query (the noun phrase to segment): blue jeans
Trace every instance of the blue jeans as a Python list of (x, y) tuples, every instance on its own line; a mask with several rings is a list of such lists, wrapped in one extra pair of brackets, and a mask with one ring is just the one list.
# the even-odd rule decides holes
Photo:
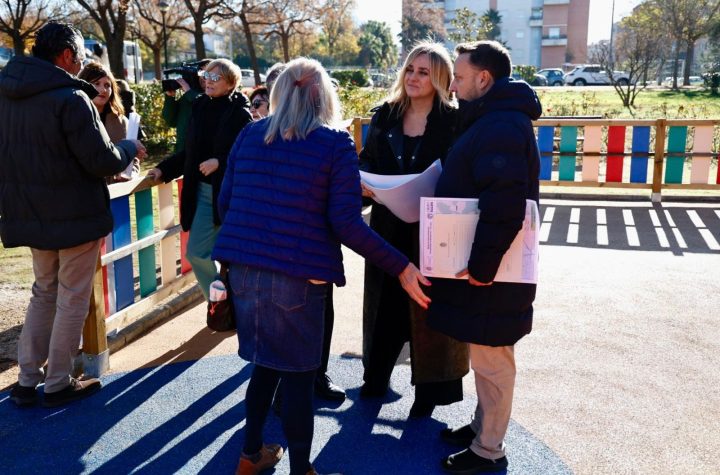
[(243, 265), (231, 264), (229, 278), (233, 294), (239, 343), (239, 354), (242, 358), (255, 364), (280, 371), (292, 371), (303, 372), (317, 369), (321, 364), (323, 345), (324, 313), (329, 284), (316, 285), (303, 278), (293, 277), (283, 273)]

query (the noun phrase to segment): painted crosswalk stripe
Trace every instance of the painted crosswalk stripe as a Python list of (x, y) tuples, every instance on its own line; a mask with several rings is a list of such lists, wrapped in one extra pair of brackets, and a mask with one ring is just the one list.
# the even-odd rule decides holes
[(676, 240), (678, 243), (679, 247), (683, 248), (683, 249), (687, 248), (687, 245), (678, 228), (674, 227), (673, 226), (672, 230)]
[(571, 210), (570, 219), (569, 223), (579, 223), (580, 212), (580, 208), (572, 208)]
[(653, 225), (655, 227), (661, 227), (661, 225), (657, 212), (654, 210), (649, 210), (650, 217)]
[(701, 235), (710, 249), (713, 250), (720, 250), (720, 245), (711, 232), (707, 229), (698, 229)]
[(674, 227), (676, 226), (670, 214), (669, 210), (664, 210), (665, 215), (669, 225), (672, 227)]
[(662, 228), (656, 226), (655, 230), (656, 234), (657, 234), (660, 246), (664, 248), (668, 248), (669, 246), (669, 242), (667, 238), (667, 236), (665, 232)]
[(551, 222), (552, 221), (554, 217), (555, 209), (554, 207), (547, 207), (544, 216), (543, 221), (547, 222)]
[(607, 226), (603, 225), (598, 225), (597, 228), (596, 232), (597, 242), (598, 245), (605, 245), (605, 246), (609, 244), (607, 228)]
[(696, 210), (687, 210), (687, 213), (694, 225), (698, 228), (706, 228), (706, 226), (698, 214)]
[(568, 243), (578, 243), (579, 225), (577, 224), (570, 224), (568, 230), (566, 241)]
[(639, 236), (635, 227), (629, 226), (630, 227), (626, 227), (626, 233), (628, 241), (629, 246), (631, 246), (635, 247), (640, 246)]
[(624, 222), (626, 226), (634, 226), (634, 220), (632, 212), (632, 210), (627, 209), (623, 209), (623, 216)]
[(715, 210), (715, 213), (718, 217), (720, 220), (720, 210)]
[(604, 209), (597, 209), (596, 213), (597, 219), (597, 224), (599, 225), (603, 225), (607, 224), (606, 210)]
[(546, 242), (548, 241), (553, 219), (555, 212), (555, 207), (547, 207), (544, 214), (543, 221), (540, 227), (540, 236), (539, 238), (540, 242)]

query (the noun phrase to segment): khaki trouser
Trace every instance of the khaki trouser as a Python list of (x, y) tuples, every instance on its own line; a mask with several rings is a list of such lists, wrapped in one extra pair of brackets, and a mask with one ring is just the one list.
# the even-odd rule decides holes
[[(94, 275), (102, 239), (98, 239), (72, 248), (57, 250), (45, 250), (31, 249), (35, 279), (32, 289), (32, 295), (18, 345), (18, 361), (20, 369), (19, 382), (20, 386), (35, 387), (45, 379), (45, 392), (50, 393), (62, 390), (70, 383), (70, 373), (72, 369), (72, 360), (79, 347), (83, 326), (88, 313)], [(43, 375), (43, 366), (47, 360), (48, 365), (47, 374)]]
[(469, 344), (471, 367), (475, 374), (475, 380), (478, 402), (471, 426), (476, 435), (470, 446), (470, 450), (482, 457), (495, 460), (505, 456), (505, 448), (504, 439), (509, 423), (511, 412), (516, 370), (514, 356), (514, 346), (494, 347), (481, 345)]

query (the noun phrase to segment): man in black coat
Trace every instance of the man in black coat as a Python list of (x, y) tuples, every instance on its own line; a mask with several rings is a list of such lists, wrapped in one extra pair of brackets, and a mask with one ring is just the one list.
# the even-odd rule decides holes
[[(124, 170), (136, 155), (143, 159), (146, 151), (139, 141), (122, 141), (114, 147), (91, 100), (97, 93), (92, 85), (76, 78), (84, 59), (83, 38), (77, 30), (66, 24), (50, 22), (38, 31), (33, 49), (33, 57), (15, 56), (0, 74), (0, 237), (5, 247), (29, 246), (32, 252), (35, 280), (29, 305), (18, 345), (19, 383), (12, 389), (10, 399), (20, 406), (34, 405), (38, 402), (37, 386), (45, 380), (43, 405), (50, 407), (64, 404), (95, 393), (101, 386), (99, 379), (80, 381), (71, 377), (72, 359), (77, 352), (84, 322), (88, 313), (93, 280), (102, 238), (112, 230), (113, 224), (105, 178)], [(47, 374), (42, 370), (47, 360)]]
[(478, 402), (473, 422), (456, 430), (446, 429), (440, 434), (447, 442), (465, 447), (461, 452), (451, 455), (441, 462), (445, 472), (467, 474), (504, 470), (507, 466), (503, 440), (509, 423), (515, 379), (514, 343), (531, 331), (536, 284), (493, 282), (502, 258), (523, 225), (527, 200), (539, 201), (539, 155), (531, 122), (542, 114), (540, 104), (535, 93), (525, 82), (510, 80), (511, 63), (508, 51), (497, 42), (483, 41), (457, 45), (454, 77), (451, 87), (459, 99), (459, 135), (448, 155), (436, 188), (435, 197), (478, 198), (480, 213), (467, 269), (457, 276), (468, 274), (468, 280), (434, 279), (429, 290), (432, 300), (427, 321), (430, 327), (469, 344), (472, 369), (475, 373)]

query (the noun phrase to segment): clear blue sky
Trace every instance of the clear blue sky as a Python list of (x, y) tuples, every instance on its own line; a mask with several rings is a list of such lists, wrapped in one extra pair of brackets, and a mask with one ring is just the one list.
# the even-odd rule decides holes
[[(395, 36), (400, 32), (401, 10), (401, 0), (357, 0), (355, 17), (358, 24), (371, 20), (383, 21), (389, 24)], [(588, 35), (589, 43), (594, 43), (602, 39), (608, 39), (610, 35), (612, 0), (591, 0), (590, 7), (590, 20)], [(630, 13), (634, 7), (643, 0), (615, 0), (615, 22)]]

